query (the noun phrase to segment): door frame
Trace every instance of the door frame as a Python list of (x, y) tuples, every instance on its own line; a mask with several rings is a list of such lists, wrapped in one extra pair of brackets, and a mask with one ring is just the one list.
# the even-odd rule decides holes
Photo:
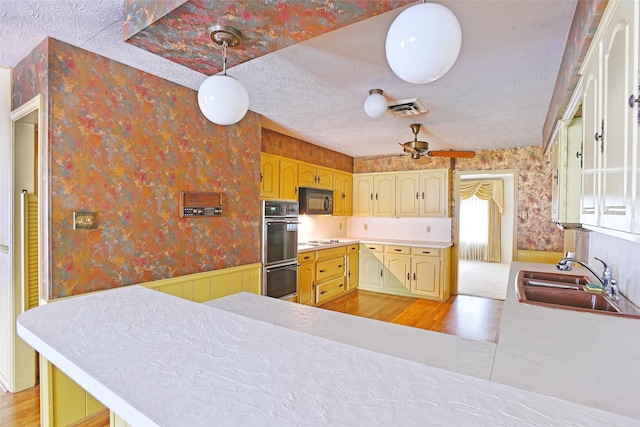
[(12, 308), (9, 320), (13, 331), (9, 336), (2, 338), (8, 340), (9, 359), (13, 368), (8, 374), (8, 387), (11, 392), (16, 392), (35, 386), (36, 379), (35, 351), (18, 337), (16, 333), (16, 319), (24, 310), (22, 282), (22, 271), (15, 268), (17, 258), (21, 258), (23, 251), (20, 228), (21, 224), (20, 218), (13, 215), (18, 194), (14, 186), (19, 161), (29, 161), (34, 162), (35, 159), (16, 159), (16, 144), (20, 143), (16, 138), (16, 124), (36, 111), (37, 117), (37, 154), (37, 160), (34, 186), (38, 193), (38, 230), (39, 298), (42, 302), (45, 272), (44, 268), (45, 252), (44, 223), (46, 206), (44, 206), (45, 194), (45, 187), (43, 169), (46, 138), (46, 130), (44, 124), (44, 98), (39, 94), (10, 113), (11, 129), (11, 142), (9, 147), (10, 163), (9, 241), (11, 245), (9, 252), (10, 257), (9, 280), (11, 284)]
[[(455, 186), (454, 197), (455, 214), (454, 217), (454, 236), (453, 247), (451, 253), (451, 295), (458, 295), (458, 270), (459, 256), (458, 252), (459, 248), (460, 226), (460, 208), (461, 204), (460, 193), (460, 183), (463, 177), (476, 176), (480, 179), (489, 179), (496, 178), (507, 175), (513, 177), (513, 193), (511, 196), (513, 207), (513, 215), (512, 252), (511, 257), (512, 261), (517, 260), (517, 242), (518, 198), (518, 175), (519, 171), (516, 169), (506, 169), (502, 170), (476, 170), (464, 171), (456, 170), (455, 175), (454, 188)], [(505, 193), (505, 204), (510, 195)]]

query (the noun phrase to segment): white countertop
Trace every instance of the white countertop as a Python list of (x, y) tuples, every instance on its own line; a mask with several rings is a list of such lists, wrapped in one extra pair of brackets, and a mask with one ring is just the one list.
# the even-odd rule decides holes
[[(613, 316), (544, 307), (518, 302), (515, 291), (515, 282), (519, 270), (547, 271), (558, 272), (553, 264), (513, 262), (511, 269), (494, 365), (491, 380), (529, 390), (543, 393), (591, 406), (605, 409), (637, 418), (635, 426), (640, 424), (640, 320)], [(573, 271), (563, 273), (590, 275), (589, 271), (580, 266), (575, 266)]]
[(408, 246), (443, 249), (454, 245), (450, 242), (417, 241), (411, 240), (381, 239), (373, 238), (338, 237), (327, 239), (314, 239), (312, 240), (323, 241), (336, 240), (339, 242), (331, 243), (310, 244), (307, 242), (301, 242), (298, 246), (298, 252), (306, 252), (347, 245), (354, 243), (373, 244), (380, 244)]
[[(494, 426), (532, 425), (629, 426), (639, 421), (624, 416), (390, 356), (178, 298), (138, 286), (129, 286), (47, 304), (28, 311), (18, 317), (18, 335), (95, 397), (133, 426), (288, 425), (426, 425), (455, 425)], [(257, 306), (271, 301), (261, 296), (251, 296)], [(349, 320), (344, 318), (344, 329), (349, 328)]]

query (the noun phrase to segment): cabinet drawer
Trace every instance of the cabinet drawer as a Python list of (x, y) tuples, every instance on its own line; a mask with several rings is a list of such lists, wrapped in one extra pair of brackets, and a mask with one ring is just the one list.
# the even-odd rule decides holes
[(340, 277), (317, 285), (316, 288), (316, 303), (320, 304), (333, 298), (343, 293), (344, 293), (344, 277)]
[(359, 244), (357, 243), (350, 245), (347, 246), (347, 253), (351, 255), (359, 252)]
[(412, 247), (412, 255), (415, 256), (419, 256), (440, 257), (441, 255), (441, 249), (434, 248), (416, 247)]
[(331, 258), (342, 255), (346, 254), (346, 246), (339, 246), (341, 247), (337, 247), (325, 249), (317, 251), (317, 259), (320, 260), (324, 258)]
[(330, 278), (340, 276), (344, 276), (344, 270), (345, 272), (344, 263), (344, 257), (339, 257), (322, 261), (318, 261), (316, 265), (316, 281), (321, 282)]
[(411, 247), (407, 246), (385, 245), (384, 248), (384, 252), (388, 254), (404, 254), (409, 255), (411, 252)]
[(384, 249), (384, 245), (374, 244), (363, 244), (363, 247), (367, 249), (372, 252), (378, 252), (382, 253)]
[(316, 252), (314, 251), (310, 252), (299, 253), (298, 256), (298, 262), (299, 264), (303, 264), (313, 262), (315, 262), (316, 258)]

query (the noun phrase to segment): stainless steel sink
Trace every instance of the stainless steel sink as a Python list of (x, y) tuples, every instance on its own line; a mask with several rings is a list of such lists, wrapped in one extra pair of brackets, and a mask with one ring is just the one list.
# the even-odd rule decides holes
[(520, 271), (517, 278), (516, 289), (518, 300), (523, 303), (572, 310), (629, 317), (640, 318), (640, 310), (623, 297), (615, 301), (606, 294), (588, 289), (586, 284), (590, 283), (588, 276), (563, 274), (550, 272)]

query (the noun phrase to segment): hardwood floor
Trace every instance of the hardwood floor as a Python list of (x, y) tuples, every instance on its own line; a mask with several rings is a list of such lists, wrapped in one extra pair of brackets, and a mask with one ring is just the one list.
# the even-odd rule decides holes
[[(461, 336), (467, 338), (495, 342), (497, 341), (499, 324), (503, 309), (504, 301), (495, 300), (464, 295), (455, 296), (444, 302), (389, 295), (358, 290), (322, 305), (321, 308), (428, 330)], [(6, 392), (0, 388), (0, 427), (36, 427), (40, 426), (39, 386), (14, 394)], [(109, 411), (103, 411), (73, 427), (109, 427)]]
[(326, 303), (320, 307), (326, 309), (418, 328), (440, 332), (477, 340), (497, 342), (499, 325), (505, 301), (463, 295), (454, 296), (445, 302), (438, 302), (429, 300), (389, 295), (372, 292), (358, 290)]
[[(40, 427), (39, 385), (15, 394), (9, 393), (0, 387), (0, 426), (5, 427)], [(104, 410), (78, 423), (73, 424), (74, 427), (109, 427), (110, 423), (108, 410)]]

